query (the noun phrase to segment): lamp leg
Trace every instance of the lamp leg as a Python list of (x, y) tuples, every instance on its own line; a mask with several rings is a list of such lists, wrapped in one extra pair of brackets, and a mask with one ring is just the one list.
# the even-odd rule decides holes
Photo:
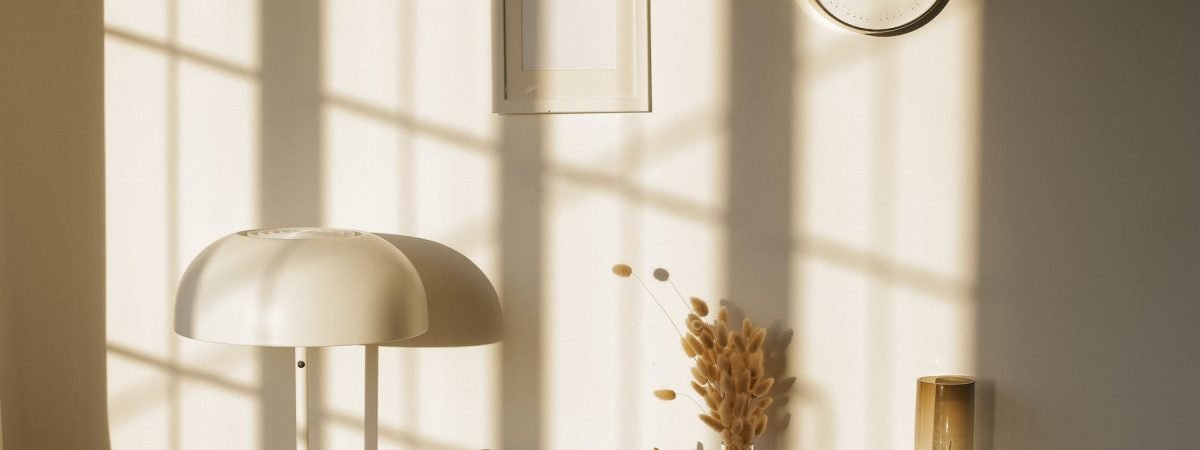
[(296, 419), (296, 450), (310, 450), (310, 436), (308, 402), (308, 370), (307, 366), (308, 354), (308, 348), (298, 346), (295, 350), (295, 381)]

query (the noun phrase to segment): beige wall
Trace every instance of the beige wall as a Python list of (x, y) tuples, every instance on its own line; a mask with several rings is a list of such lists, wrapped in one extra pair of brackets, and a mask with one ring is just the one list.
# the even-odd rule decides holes
[(1200, 390), (1180, 387), (1179, 381), (1200, 379), (1200, 362), (1193, 358), (1200, 335), (1195, 324), (1200, 317), (1200, 131), (1200, 56), (1193, 24), (1200, 11), (1195, 2), (1167, 2), (1152, 8), (1118, 2), (1041, 2), (1023, 1), (988, 2), (984, 11), (982, 147), (978, 356), (980, 373), (992, 380), (994, 449), (1050, 449), (1191, 448), (1194, 425), (1200, 417)]
[(104, 348), (105, 232), (102, 8), (100, 2), (7, 0), (0, 4), (0, 401), (4, 403), (3, 446), (12, 449), (108, 449), (108, 431), (105, 411), (106, 377)]
[[(885, 40), (838, 33), (807, 16), (805, 1), (652, 1), (653, 114), (502, 116), (491, 114), (492, 6), (486, 1), (109, 0), (106, 5), (109, 419), (115, 449), (286, 448), (293, 432), (289, 356), (284, 352), (196, 343), (170, 333), (171, 295), (182, 268), (206, 243), (237, 229), (295, 224), (340, 226), (425, 237), (452, 246), (476, 261), (497, 285), (505, 311), (506, 335), (501, 345), (453, 349), (380, 349), (377, 441), (367, 448), (514, 449), (720, 448), (686, 403), (659, 403), (648, 394), (654, 387), (686, 388), (686, 367), (670, 328), (636, 285), (609, 276), (610, 264), (629, 261), (644, 277), (654, 266), (667, 266), (684, 294), (729, 299), (776, 333), (775, 367), (791, 376), (762, 449), (878, 449), (911, 447), (914, 383), (919, 374), (978, 373), (988, 382), (983, 438), (997, 448), (1067, 448), (1079, 438), (1091, 448), (1129, 448), (1125, 439), (1153, 430), (1164, 448), (1185, 430), (1171, 420), (1200, 417), (1185, 398), (1125, 381), (1197, 370), (1195, 364), (1166, 355), (1196, 336), (1186, 328), (1197, 311), (1185, 301), (1196, 287), (1184, 264), (1197, 256), (1195, 230), (1195, 131), (1177, 117), (1195, 117), (1194, 56), (1187, 56), (1186, 15), (1157, 10), (1152, 14), (1079, 1), (1034, 15), (1029, 2), (952, 1), (939, 18), (915, 33)], [(324, 349), (316, 357), (319, 449), (364, 446), (363, 348)], [(1061, 419), (1040, 414), (1085, 397), (1085, 390), (1119, 396), (1120, 409), (1103, 409), (1107, 395), (1088, 396), (1088, 412)], [(652, 285), (676, 315), (684, 314), (669, 285)], [(1054, 319), (1079, 311), (1087, 321), (1063, 332)], [(1127, 324), (1134, 298), (1158, 306)], [(1124, 181), (1141, 189), (1110, 198), (1105, 190)], [(1099, 359), (1113, 347), (1148, 359)], [(1050, 379), (1053, 374), (1094, 374), (1093, 367), (1107, 376)], [(1054, 304), (1061, 316), (1043, 314), (1042, 304)], [(1141, 24), (1160, 13), (1163, 25)]]
[[(731, 300), (782, 337), (774, 366), (789, 369), (790, 401), (774, 415), (780, 433), (761, 442), (760, 448), (892, 448), (911, 441), (912, 386), (918, 374), (974, 371), (973, 304), (978, 18), (974, 1), (955, 2), (930, 27), (900, 39), (871, 39), (826, 30), (791, 2), (652, 1), (654, 113), (500, 117), (491, 113), (491, 5), (485, 1), (255, 2), (111, 1), (107, 4), (109, 227), (109, 407), (114, 446), (165, 448), (276, 448), (287, 441), (291, 411), (287, 355), (182, 340), (169, 333), (170, 297), (179, 273), (203, 245), (228, 232), (257, 226), (319, 224), (421, 236), (453, 246), (474, 259), (495, 281), (504, 303), (507, 331), (503, 344), (465, 349), (380, 349), (379, 448), (672, 448), (719, 445), (686, 404), (657, 402), (648, 392), (659, 387), (686, 388), (687, 369), (671, 330), (637, 286), (609, 275), (613, 262), (628, 261), (642, 274), (665, 265), (685, 293)], [(322, 448), (356, 448), (363, 444), (362, 348), (323, 350), (317, 362), (323, 419), (316, 422)], [(653, 285), (676, 316), (684, 313), (667, 285)]]

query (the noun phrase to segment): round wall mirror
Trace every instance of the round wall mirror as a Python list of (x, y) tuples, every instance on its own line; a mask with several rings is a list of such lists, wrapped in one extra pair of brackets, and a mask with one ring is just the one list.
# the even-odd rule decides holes
[(948, 0), (809, 0), (816, 11), (839, 27), (858, 33), (876, 36), (891, 36), (909, 32), (922, 26), (934, 18), (944, 7)]

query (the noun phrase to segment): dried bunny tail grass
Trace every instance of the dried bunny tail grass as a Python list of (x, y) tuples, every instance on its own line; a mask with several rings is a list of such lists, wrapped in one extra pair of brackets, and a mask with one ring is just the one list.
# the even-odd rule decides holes
[(714, 390), (710, 389), (704, 396), (704, 400), (706, 404), (710, 409), (716, 411), (719, 407), (719, 394)]
[(728, 376), (724, 376), (719, 379), (718, 383), (718, 387), (721, 392), (726, 393), (730, 393), (734, 392), (734, 389), (732, 377)]
[(685, 354), (690, 358), (694, 358), (697, 356), (697, 352), (689, 341), (688, 341), (687, 337), (681, 338), (681, 345), (683, 349)]
[(708, 305), (704, 301), (697, 297), (690, 297), (691, 310), (701, 317), (705, 317), (708, 315), (709, 311)]
[(765, 431), (767, 426), (768, 420), (768, 416), (763, 414), (758, 416), (760, 419), (758, 420), (754, 429), (754, 436), (757, 437), (761, 436)]
[(631, 266), (623, 263), (620, 263), (612, 266), (612, 273), (620, 277), (627, 278), (631, 276), (633, 272)]
[(726, 355), (722, 354), (723, 355), (718, 356), (717, 363), (717, 367), (722, 373), (727, 374), (732, 373), (731, 368), (730, 358)]
[(717, 320), (719, 322), (728, 322), (728, 309), (723, 306), (718, 309)]
[(700, 317), (693, 313), (689, 313), (686, 319), (686, 324), (688, 329), (691, 334), (696, 335), (701, 335), (704, 329), (705, 329), (705, 325)]
[(691, 372), (696, 382), (702, 385), (708, 383), (709, 381), (708, 377), (699, 369), (696, 367), (692, 367)]
[(685, 341), (688, 341), (688, 346), (690, 346), (692, 351), (698, 356), (702, 355), (704, 352), (704, 343), (699, 340), (695, 336), (687, 335), (683, 337)]
[(699, 382), (692, 381), (690, 384), (694, 391), (699, 395), (706, 398), (708, 392), (707, 388), (704, 387), (702, 383), (697, 383)]
[(720, 432), (724, 432), (724, 425), (718, 420), (709, 415), (705, 414), (700, 414), (699, 416), (700, 420), (711, 428), (715, 431)]
[(747, 350), (752, 353), (760, 351), (765, 340), (766, 333), (766, 329), (762, 328), (757, 328), (750, 337), (747, 347)]
[(748, 420), (746, 425), (742, 428), (741, 437), (743, 443), (748, 444), (753, 441), (756, 436), (757, 422), (753, 419)]
[(750, 371), (750, 378), (756, 381), (762, 377), (765, 371), (761, 357), (756, 362), (752, 362), (747, 369)]
[(661, 400), (670, 401), (676, 399), (676, 392), (672, 390), (668, 389), (662, 389), (653, 391), (653, 395)]
[(704, 348), (708, 350), (714, 350), (716, 346), (713, 337), (706, 333), (699, 336), (700, 341)]
[(761, 379), (753, 386), (752, 393), (757, 397), (761, 397), (769, 391), (773, 385), (775, 380), (773, 377), (769, 377)]
[(736, 375), (741, 375), (746, 369), (746, 365), (744, 360), (740, 354), (735, 353), (730, 355), (730, 359), (731, 363), (729, 372)]
[[(744, 420), (739, 417), (734, 420), (732, 425), (730, 428), (734, 435), (740, 437), (741, 432), (745, 427)], [(740, 444), (740, 442), (737, 443)]]
[(744, 337), (750, 337), (750, 333), (751, 333), (755, 330), (755, 326), (750, 318), (747, 317), (743, 319), (740, 330)]
[(720, 376), (719, 371), (715, 365), (708, 361), (703, 361), (701, 366), (701, 370), (704, 375), (711, 381), (717, 381)]
[(735, 349), (739, 352), (747, 352), (747, 342), (745, 338), (742, 334), (730, 332), (730, 337)]
[(743, 370), (740, 376), (736, 380), (737, 382), (735, 387), (737, 392), (746, 392), (750, 390), (750, 372), (747, 370)]
[(761, 397), (756, 400), (757, 402), (754, 408), (754, 413), (758, 414), (762, 413), (773, 404), (775, 398), (771, 397)]
[(720, 406), (717, 411), (721, 422), (724, 426), (728, 426), (732, 424), (734, 414), (733, 411), (732, 398), (727, 397), (720, 402)]

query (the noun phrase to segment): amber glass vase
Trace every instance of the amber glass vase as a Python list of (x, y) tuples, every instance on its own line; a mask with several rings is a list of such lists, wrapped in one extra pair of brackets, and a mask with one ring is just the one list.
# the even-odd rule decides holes
[(973, 450), (974, 402), (975, 379), (964, 376), (930, 376), (918, 378), (916, 414), (915, 450)]

